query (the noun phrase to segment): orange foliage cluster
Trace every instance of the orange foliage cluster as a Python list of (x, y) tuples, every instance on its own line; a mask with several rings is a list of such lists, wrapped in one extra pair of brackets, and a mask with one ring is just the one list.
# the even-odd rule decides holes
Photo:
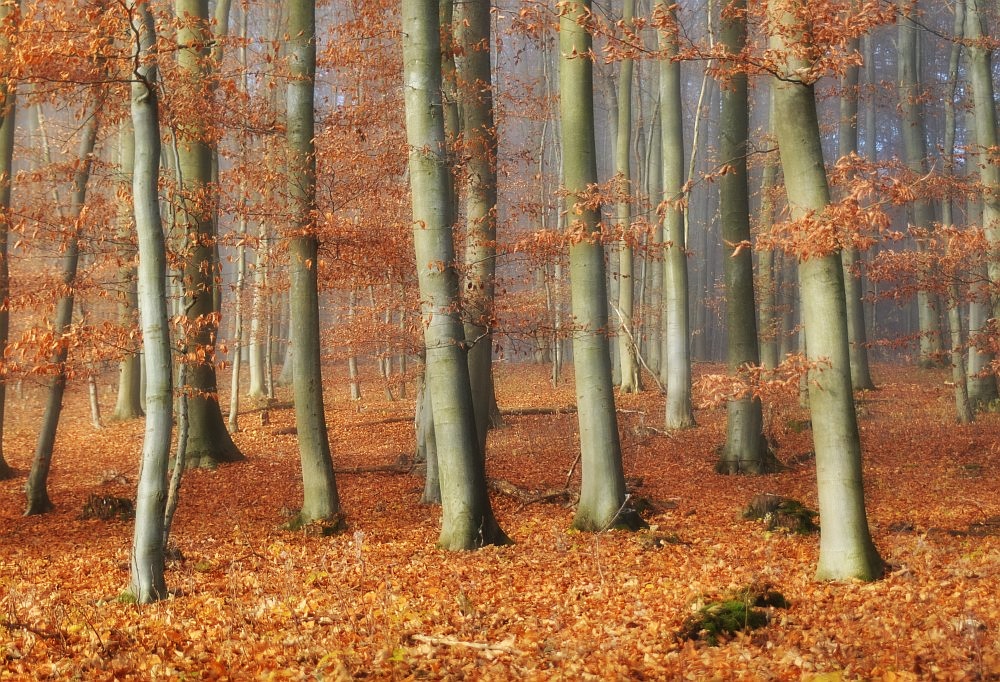
[[(869, 510), (877, 545), (893, 566), (887, 578), (874, 583), (815, 583), (816, 537), (771, 532), (738, 514), (754, 493), (789, 495), (815, 508), (815, 471), (807, 456), (811, 435), (793, 426), (805, 417), (792, 398), (769, 399), (768, 430), (785, 462), (806, 461), (776, 475), (756, 478), (720, 477), (711, 472), (725, 429), (724, 410), (699, 410), (699, 427), (667, 436), (647, 427), (660, 422), (664, 399), (650, 392), (619, 397), (626, 475), (642, 482), (636, 492), (660, 506), (649, 518), (658, 533), (675, 533), (682, 543), (656, 546), (631, 533), (581, 534), (568, 532), (572, 511), (557, 504), (521, 504), (497, 495), (497, 517), (518, 544), (458, 555), (435, 549), (438, 510), (417, 505), (422, 483), (414, 474), (366, 473), (354, 467), (390, 466), (413, 449), (412, 402), (386, 402), (370, 393), (359, 403), (349, 402), (343, 376), (330, 383), (328, 414), (349, 530), (333, 538), (277, 529), (300, 496), (291, 409), (271, 409), (271, 424), (249, 426), (235, 437), (249, 461), (185, 475), (174, 536), (185, 558), (172, 562), (167, 574), (174, 598), (144, 607), (117, 600), (126, 583), (131, 524), (77, 518), (89, 493), (130, 496), (137, 471), (142, 423), (130, 422), (92, 431), (81, 393), (70, 394), (51, 488), (58, 510), (46, 516), (21, 518), (21, 481), (0, 482), (0, 678), (165, 679), (198, 676), (215, 679), (387, 678), (574, 679), (719, 679), (846, 680), (989, 679), (1000, 674), (1000, 538), (969, 532), (969, 525), (1000, 516), (1000, 416), (985, 414), (973, 425), (954, 428), (945, 374), (878, 366), (880, 391), (859, 396)], [(541, 368), (501, 364), (497, 381), (502, 409), (554, 407), (554, 414), (506, 415), (506, 426), (490, 435), (489, 474), (533, 490), (563, 486), (576, 453), (572, 381), (553, 392)], [(768, 581), (791, 602), (766, 627), (712, 648), (674, 636), (698, 599), (755, 581)], [(14, 405), (8, 455), (17, 468), (25, 468), (40, 407), (37, 390), (29, 388), (28, 400)]]

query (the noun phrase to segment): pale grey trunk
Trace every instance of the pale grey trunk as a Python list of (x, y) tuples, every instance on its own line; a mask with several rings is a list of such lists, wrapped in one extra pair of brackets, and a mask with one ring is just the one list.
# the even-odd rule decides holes
[(663, 289), (663, 340), (660, 373), (667, 387), (665, 414), (665, 428), (670, 430), (695, 426), (692, 403), (691, 348), (691, 333), (688, 296), (688, 272), (684, 210), (681, 203), (684, 198), (683, 187), (685, 182), (682, 95), (680, 64), (671, 58), (678, 53), (679, 27), (673, 10), (664, 1), (657, 1), (656, 10), (667, 15), (668, 23), (659, 33), (660, 48), (666, 58), (661, 60), (659, 78), (662, 163), (664, 240)]
[[(802, 309), (808, 358), (817, 365), (810, 373), (809, 401), (816, 463), (821, 532), (817, 578), (839, 580), (857, 579), (870, 580), (881, 576), (884, 566), (871, 539), (865, 508), (861, 450), (851, 382), (843, 272), (838, 252), (827, 255), (816, 254), (799, 262)], [(793, 19), (790, 8), (802, 8), (802, 0), (784, 0), (771, 6), (771, 47), (783, 56), (782, 78), (775, 78), (776, 129), (789, 207), (794, 220), (813, 212), (822, 214), (830, 200), (823, 159), (813, 86), (799, 82), (793, 74), (805, 73), (809, 64), (787, 52), (789, 44), (801, 39), (802, 26)]]
[[(920, 177), (927, 175), (925, 131), (918, 79), (919, 62), (917, 58), (918, 28), (911, 17), (901, 13), (898, 19), (897, 61), (898, 73), (898, 88), (901, 117), (900, 124), (905, 162), (910, 171)], [(941, 348), (939, 315), (933, 294), (923, 282), (917, 292), (920, 338), (919, 364), (924, 367), (939, 365)], [(919, 193), (911, 205), (911, 225), (918, 233), (917, 242), (919, 250), (926, 250), (929, 233), (933, 226), (934, 216), (933, 206), (925, 194)], [(926, 280), (930, 273), (923, 273), (921, 279)], [(899, 0), (901, 8), (908, 0)]]
[[(1000, 279), (1000, 259), (996, 253), (1000, 245), (1000, 166), (989, 158), (995, 154), (998, 143), (991, 53), (983, 41), (987, 36), (981, 10), (984, 0), (966, 0), (966, 30), (968, 58), (968, 75), (970, 82), (975, 115), (974, 136), (975, 145), (974, 152), (982, 157), (977, 164), (984, 189), (982, 196), (982, 223), (990, 249), (990, 256), (987, 264), (988, 286), (981, 296), (987, 318), (995, 316), (998, 308), (998, 299), (995, 291)], [(996, 379), (994, 374), (987, 378), (979, 380), (973, 385), (973, 399), (979, 403), (996, 398)], [(980, 319), (972, 320), (970, 314), (970, 331), (979, 332), (982, 326)], [(977, 374), (985, 374), (985, 368), (974, 367)], [(978, 363), (988, 359), (972, 356)], [(983, 313), (975, 310), (977, 318)]]
[[(950, 354), (956, 411), (956, 422), (964, 424), (974, 421), (974, 412), (969, 401), (968, 382), (966, 373), (964, 329), (960, 309), (962, 298), (958, 279), (962, 273), (948, 273), (947, 302), (947, 317), (950, 339)], [(955, 147), (956, 125), (955, 99), (958, 81), (961, 50), (961, 44), (955, 41), (951, 48), (946, 89), (945, 106), (944, 139), (943, 149), (947, 174), (955, 174)], [(960, 41), (964, 34), (965, 0), (956, 0), (953, 35)], [(941, 205), (943, 227), (953, 228), (953, 200), (949, 197), (944, 197)]]
[[(719, 155), (728, 172), (719, 179), (720, 215), (722, 232), (728, 342), (727, 356), (729, 373), (734, 376), (759, 363), (749, 211), (749, 194), (747, 164), (749, 117), (749, 105), (746, 73), (735, 73), (722, 91)], [(729, 400), (727, 407), (727, 438), (716, 467), (718, 473), (764, 473), (770, 468), (768, 445), (764, 437), (761, 401), (753, 396)], [(745, 0), (726, 0), (721, 21), (721, 41), (729, 54), (739, 55), (746, 44)]]
[[(145, 59), (155, 54), (155, 25), (145, 2), (130, 4), (133, 27), (136, 32), (140, 57), (131, 87), (131, 112), (135, 135), (135, 164), (133, 178), (133, 196), (139, 257), (138, 274), (138, 295), (146, 371), (146, 420), (136, 499), (136, 514), (130, 565), (130, 591), (139, 603), (152, 602), (167, 596), (164, 568), (164, 516), (167, 492), (167, 474), (172, 425), (172, 384), (166, 277), (166, 253), (158, 201), (158, 184), (160, 149), (160, 131), (158, 123), (155, 63)], [(142, 24), (134, 25), (138, 14)]]
[(253, 273), (252, 284), (253, 288), (249, 346), (248, 351), (249, 379), (248, 396), (255, 398), (262, 398), (268, 395), (267, 387), (269, 380), (267, 373), (267, 353), (268, 343), (271, 338), (267, 290), (269, 250), (269, 242), (266, 224), (261, 223), (258, 234), (259, 238), (256, 254), (256, 266)]
[[(348, 367), (349, 393), (351, 401), (357, 401), (361, 399), (361, 390), (357, 359), (353, 346), (349, 344), (348, 351)], [(355, 310), (357, 303), (357, 294), (356, 287), (352, 285), (349, 294), (347, 317), (347, 327), (351, 329), (355, 315)]]
[[(10, 292), (8, 249), (9, 215), (11, 207), (11, 195), (13, 162), (16, 98), (13, 87), (4, 82), (0, 82), (0, 350), (6, 350), (9, 336), (9, 312), (8, 303)], [(0, 380), (0, 480), (11, 478), (15, 473), (4, 457), (3, 441), (6, 400), (6, 383)], [(12, 19), (14, 4), (2, 3), (0, 7), (0, 25)], [(9, 46), (6, 37), (0, 37), (0, 51), (6, 52)], [(5, 30), (0, 36), (6, 36)]]
[[(124, 288), (118, 304), (119, 324), (127, 330), (137, 324), (137, 299), (136, 268), (133, 261), (135, 253), (130, 241), (134, 222), (132, 203), (128, 200), (118, 199), (118, 232), (123, 261), (128, 264), (119, 269), (120, 286)], [(141, 401), (141, 360), (138, 347), (130, 347), (119, 363), (119, 378), (116, 403), (111, 419), (118, 421), (134, 419), (143, 416)], [(130, 195), (133, 171), (134, 139), (131, 120), (126, 118), (121, 121), (119, 129), (119, 182), (123, 189), (128, 188), (128, 193), (123, 192), (124, 196)]]
[(468, 346), (468, 362), (480, 450), (485, 453), (487, 431), (491, 424), (491, 413), (496, 407), (492, 370), (493, 330), (496, 258), (497, 181), (496, 171), (497, 142), (493, 111), (491, 49), (491, 13), (489, 0), (466, 0), (457, 5), (454, 24), (459, 56), (457, 62), (462, 133), (464, 139), (467, 231), (466, 235), (464, 304), (466, 312), (465, 335)]
[(662, 260), (665, 253), (664, 240), (664, 224), (659, 214), (660, 204), (664, 196), (662, 131), (659, 83), (658, 77), (654, 84), (656, 88), (655, 103), (651, 116), (647, 183), (650, 207), (647, 219), (653, 227), (651, 238), (651, 247), (645, 260), (645, 266), (649, 271), (649, 291), (646, 306), (647, 314), (644, 320), (647, 335), (646, 350), (646, 361), (650, 372), (659, 377), (662, 367), (663, 334), (664, 268)]
[[(780, 317), (777, 305), (777, 284), (775, 251), (768, 246), (760, 250), (758, 256), (757, 282), (760, 300), (759, 313), (759, 345), (761, 364), (766, 370), (774, 370), (780, 361), (779, 352)], [(775, 209), (774, 195), (777, 182), (779, 159), (776, 153), (767, 153), (762, 174), (759, 223), (759, 231), (761, 235), (769, 235), (773, 228)], [(774, 105), (773, 92), (769, 92), (769, 135), (773, 140), (774, 130)]]
[[(635, 60), (627, 58), (621, 61), (618, 84), (617, 103), (618, 108), (615, 155), (615, 168), (619, 183), (618, 191), (630, 200), (619, 200), (615, 206), (618, 228), (625, 235), (618, 245), (618, 292), (616, 312), (620, 329), (618, 343), (620, 374), (620, 389), (622, 393), (633, 393), (641, 391), (640, 372), (637, 343), (633, 322), (635, 285), (633, 251), (630, 237), (632, 212), (632, 179), (631, 162), (632, 112), (632, 85)], [(635, 0), (623, 0), (623, 23), (627, 29), (632, 30)]]
[(92, 92), (83, 119), (84, 123), (79, 145), (74, 175), (70, 212), (66, 219), (69, 223), (61, 264), (60, 296), (56, 304), (51, 333), (59, 346), (50, 359), (55, 372), (50, 381), (46, 402), (26, 489), (27, 505), (25, 515), (41, 514), (54, 508), (46, 489), (67, 380), (66, 364), (69, 344), (62, 339), (70, 330), (75, 303), (74, 290), (80, 255), (81, 217), (85, 203), (102, 102), (102, 92)]
[[(228, 432), (218, 398), (218, 385), (214, 362), (216, 336), (218, 329), (216, 310), (216, 237), (213, 220), (216, 197), (208, 195), (212, 174), (213, 150), (207, 139), (207, 121), (195, 119), (178, 122), (185, 143), (177, 145), (178, 168), (183, 197), (176, 216), (181, 233), (190, 236), (184, 260), (184, 313), (192, 329), (186, 342), (205, 361), (189, 363), (188, 376), (190, 429), (188, 447), (188, 465), (192, 467), (212, 467), (219, 463), (240, 461), (244, 458)], [(179, 77), (200, 80), (210, 77), (206, 65), (207, 48), (211, 43), (207, 0), (175, 0), (175, 15), (189, 18), (177, 29), (177, 64)]]
[[(849, 246), (841, 252), (847, 309), (847, 324), (850, 343), (850, 360), (853, 386), (855, 390), (872, 390), (874, 386), (870, 370), (864, 309), (864, 288), (861, 273), (864, 262), (857, 248)], [(849, 65), (841, 79), (841, 90), (838, 134), (839, 156), (843, 157), (858, 153), (859, 66)], [(848, 42), (846, 49), (849, 53), (857, 51), (860, 45), (856, 37)]]
[(434, 431), (433, 411), (430, 393), (427, 389), (427, 385), (424, 374), (420, 379), (416, 400), (416, 414), (415, 419), (417, 435), (417, 452), (416, 461), (423, 463), (425, 468), (425, 476), (424, 487), (421, 499), (421, 504), (428, 504), (437, 505), (441, 504), (441, 492), (436, 443)]
[(238, 418), (240, 403), (240, 385), (243, 360), (244, 334), (244, 327), (243, 302), (245, 286), (246, 260), (245, 238), (246, 234), (246, 216), (239, 216), (239, 231), (238, 235), (236, 284), (234, 294), (234, 323), (232, 347), (232, 365), (230, 399), (229, 411), (227, 425), (230, 433), (236, 433), (238, 429)]
[(621, 513), (626, 497), (614, 395), (608, 338), (607, 284), (598, 209), (580, 204), (582, 196), (597, 180), (596, 143), (594, 134), (593, 67), (591, 60), (574, 55), (588, 55), (592, 45), (591, 34), (579, 23), (591, 6), (589, 0), (567, 4), (560, 18), (560, 51), (563, 56), (560, 77), (560, 105), (566, 211), (573, 219), (568, 229), (579, 236), (569, 248), (572, 312), (574, 319), (573, 345), (582, 469), (581, 494), (573, 525), (579, 530), (602, 531), (626, 519)]
[(415, 257), (421, 299), (426, 360), (425, 370), (426, 390), (430, 392), (442, 501), (442, 525), (438, 543), (442, 548), (459, 550), (509, 542), (493, 516), (486, 484), (485, 463), (479, 449), (467, 359), (464, 349), (464, 330), (457, 313), (459, 309), (459, 284), (452, 231), (453, 213), (448, 189), (450, 168), (447, 157), (441, 95), (439, 8), (437, 0), (402, 0), (404, 88)]
[(314, 141), (314, 86), (316, 63), (315, 0), (293, 0), (286, 3), (289, 67), (291, 76), (286, 89), (287, 115), (287, 146), (288, 192), (291, 202), (295, 235), (289, 241), (290, 327), (295, 329), (295, 360), (293, 370), (293, 389), (297, 433), (303, 481), (303, 503), (300, 515), (301, 521), (334, 520), (341, 511), (328, 436), (323, 396), (318, 281), (318, 240), (316, 236), (316, 161)]

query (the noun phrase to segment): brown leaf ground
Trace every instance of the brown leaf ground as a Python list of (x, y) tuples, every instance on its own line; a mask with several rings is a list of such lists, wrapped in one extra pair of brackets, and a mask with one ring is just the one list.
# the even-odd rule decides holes
[[(649, 519), (660, 531), (676, 533), (684, 543), (649, 549), (634, 533), (581, 534), (568, 531), (573, 511), (557, 504), (522, 505), (509, 497), (493, 497), (499, 520), (517, 544), (457, 555), (435, 549), (438, 510), (417, 505), (422, 483), (416, 475), (340, 474), (338, 481), (351, 528), (335, 538), (277, 530), (300, 496), (295, 437), (276, 433), (293, 422), (290, 408), (272, 410), (269, 426), (249, 412), (237, 437), (249, 461), (186, 475), (174, 535), (186, 559), (170, 565), (167, 582), (177, 596), (157, 605), (139, 606), (118, 599), (126, 585), (131, 524), (77, 519), (89, 493), (132, 495), (141, 443), (142, 423), (111, 424), (99, 432), (90, 428), (82, 390), (70, 394), (49, 487), (58, 510), (46, 516), (23, 518), (23, 477), (0, 484), (0, 679), (585, 679), (884, 679), (999, 679), (1000, 667), (1000, 539), (951, 533), (1000, 514), (1000, 416), (988, 413), (972, 426), (952, 425), (950, 394), (943, 374), (880, 366), (875, 377), (882, 389), (859, 396), (870, 517), (877, 546), (894, 567), (886, 579), (873, 583), (826, 584), (813, 581), (817, 538), (766, 532), (760, 524), (739, 519), (739, 510), (755, 493), (772, 492), (816, 504), (813, 462), (762, 478), (720, 477), (712, 469), (724, 432), (724, 411), (699, 411), (699, 427), (667, 436), (648, 429), (660, 426), (663, 400), (655, 391), (619, 398), (626, 474), (643, 480), (638, 493), (671, 507)], [(563, 486), (577, 449), (574, 414), (508, 416), (506, 427), (490, 436), (489, 473), (532, 489)], [(412, 423), (390, 418), (411, 415), (412, 401), (387, 402), (371, 383), (361, 403), (346, 401), (346, 386), (331, 383), (329, 416), (338, 468), (389, 465), (412, 450)], [(768, 581), (791, 601), (767, 626), (717, 647), (678, 641), (674, 635), (698, 598), (752, 582)], [(503, 408), (572, 405), (572, 385), (550, 389), (544, 368), (502, 364), (497, 379)], [(28, 389), (26, 401), (11, 400), (5, 452), (22, 474), (28, 467), (38, 417), (40, 388)], [(810, 433), (794, 428), (805, 415), (791, 399), (767, 412), (783, 461), (810, 450)]]

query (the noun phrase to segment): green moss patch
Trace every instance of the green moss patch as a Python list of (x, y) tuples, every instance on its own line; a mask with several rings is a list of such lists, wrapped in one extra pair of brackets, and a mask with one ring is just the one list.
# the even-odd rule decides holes
[(784, 596), (766, 584), (752, 584), (728, 593), (699, 607), (696, 612), (686, 618), (678, 632), (678, 639), (702, 640), (711, 646), (717, 646), (735, 634), (760, 628), (768, 623), (769, 618), (765, 608), (788, 608), (788, 603)]
[(770, 494), (755, 495), (743, 512), (743, 518), (763, 521), (768, 531), (782, 529), (795, 533), (807, 534), (817, 532), (819, 527), (814, 520), (818, 513), (806, 507), (800, 502), (793, 499)]

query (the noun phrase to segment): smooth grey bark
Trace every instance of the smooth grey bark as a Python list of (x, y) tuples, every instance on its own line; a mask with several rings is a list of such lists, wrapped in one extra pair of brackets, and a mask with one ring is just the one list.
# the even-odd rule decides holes
[[(970, 333), (979, 333), (985, 323), (979, 316), (995, 317), (998, 307), (998, 298), (995, 292), (1000, 279), (1000, 257), (996, 254), (1000, 244), (1000, 166), (992, 159), (998, 143), (991, 51), (984, 41), (988, 37), (984, 20), (981, 12), (982, 0), (966, 0), (965, 34), (967, 39), (968, 71), (974, 109), (974, 151), (982, 187), (981, 216), (983, 228), (991, 249), (986, 268), (988, 282), (979, 295), (985, 309), (975, 311), (977, 320), (970, 317)], [(984, 378), (976, 377), (971, 387), (973, 401), (979, 404), (996, 399), (997, 388), (995, 374)], [(986, 367), (974, 367), (976, 374), (988, 374)], [(988, 359), (970, 354), (971, 361), (974, 357), (978, 364)]]
[(496, 163), (498, 148), (493, 108), (491, 49), (491, 13), (489, 0), (465, 0), (457, 5), (454, 20), (455, 38), (458, 48), (457, 67), (458, 97), (465, 158), (465, 216), (467, 223), (466, 235), (464, 305), (466, 316), (465, 329), (470, 377), (480, 450), (485, 453), (487, 431), (491, 424), (491, 412), (496, 404), (492, 370), (495, 283), (496, 275), (497, 181)]
[(442, 523), (438, 543), (444, 549), (460, 550), (510, 542), (493, 515), (486, 484), (485, 463), (479, 449), (463, 326), (458, 316), (460, 299), (452, 227), (454, 217), (449, 192), (450, 165), (447, 156), (442, 106), (439, 13), (438, 0), (402, 0), (404, 94), (415, 257), (421, 301), (424, 334), (426, 391), (430, 391), (442, 503)]
[[(361, 389), (357, 358), (353, 345), (348, 345), (348, 369), (349, 393), (351, 401), (357, 401), (361, 399)], [(350, 329), (355, 315), (355, 310), (357, 303), (357, 293), (356, 286), (352, 286), (349, 293), (347, 316), (347, 324)]]
[(679, 49), (679, 26), (673, 9), (663, 0), (656, 2), (656, 11), (662, 15), (665, 23), (659, 32), (659, 44), (663, 57), (660, 62), (659, 85), (663, 196), (663, 230), (664, 246), (662, 312), (664, 319), (660, 374), (667, 387), (665, 411), (665, 429), (672, 430), (695, 426), (692, 401), (691, 348), (691, 329), (688, 298), (689, 291), (685, 221), (683, 204), (685, 184), (682, 93), (680, 62), (675, 59)]
[[(0, 352), (5, 352), (9, 337), (9, 310), (8, 303), (10, 294), (8, 238), (10, 224), (11, 194), (13, 171), (13, 162), (16, 98), (13, 88), (5, 81), (0, 83)], [(6, 382), (0, 381), (0, 480), (11, 478), (15, 473), (4, 457), (3, 441), (6, 400)], [(0, 6), (0, 25), (12, 18), (14, 5), (3, 2)], [(0, 38), (0, 53), (6, 53), (9, 46), (6, 38)]]
[(318, 283), (318, 239), (316, 235), (316, 170), (314, 110), (316, 57), (315, 0), (293, 0), (286, 3), (289, 66), (290, 76), (286, 90), (287, 116), (286, 138), (287, 144), (288, 193), (291, 204), (294, 232), (289, 240), (290, 324), (295, 330), (295, 359), (292, 378), (297, 434), (303, 481), (303, 502), (299, 520), (306, 522), (321, 520), (337, 521), (341, 511), (326, 423), (323, 394)]
[[(130, 564), (130, 591), (138, 602), (145, 603), (165, 598), (167, 593), (164, 571), (165, 542), (163, 535), (167, 488), (167, 475), (172, 426), (172, 381), (166, 281), (166, 252), (158, 200), (160, 136), (156, 82), (155, 47), (155, 26), (146, 2), (133, 2), (128, 6), (137, 38), (137, 66), (131, 85), (131, 113), (135, 136), (135, 161), (133, 177), (133, 196), (139, 257), (138, 272), (138, 297), (144, 349), (146, 410), (145, 428), (136, 499), (136, 514)], [(136, 15), (142, 22), (135, 25)]]
[[(969, 398), (965, 358), (965, 342), (964, 327), (960, 308), (962, 300), (958, 279), (959, 273), (950, 273), (947, 284), (947, 317), (950, 339), (950, 354), (957, 423), (970, 424), (974, 419), (974, 413)], [(946, 170), (950, 175), (955, 173), (956, 108), (955, 103), (962, 46), (960, 42), (965, 30), (965, 0), (956, 0), (954, 8), (955, 14), (953, 33), (956, 40), (951, 46), (946, 89), (943, 153)], [(953, 210), (953, 200), (949, 197), (943, 197), (941, 205), (941, 225), (948, 228), (954, 227)]]
[[(118, 303), (119, 324), (125, 329), (137, 324), (138, 304), (135, 258), (135, 248), (132, 243), (134, 231), (134, 215), (131, 201), (119, 199), (117, 209), (119, 248), (122, 252), (122, 259), (126, 264), (119, 269), (119, 280), (123, 290)], [(119, 379), (115, 406), (111, 419), (117, 421), (129, 420), (143, 416), (141, 401), (141, 360), (138, 347), (128, 349), (119, 364)], [(118, 140), (119, 166), (119, 183), (130, 195), (133, 174), (134, 136), (130, 118), (125, 118), (120, 123)]]
[[(777, 280), (775, 251), (768, 246), (760, 250), (758, 254), (757, 282), (760, 300), (759, 311), (759, 346), (761, 365), (765, 370), (774, 370), (780, 362), (779, 351), (780, 317), (778, 313)], [(776, 206), (774, 194), (776, 189), (780, 160), (778, 154), (773, 152), (767, 152), (762, 173), (760, 208), (758, 223), (760, 235), (769, 235), (772, 231)], [(769, 135), (773, 140), (774, 132), (774, 108), (773, 91), (769, 91), (769, 108), (768, 119)]]
[(66, 218), (70, 226), (66, 233), (61, 262), (60, 294), (56, 304), (52, 327), (52, 333), (57, 345), (50, 360), (55, 372), (49, 382), (47, 398), (26, 487), (27, 506), (24, 515), (44, 514), (54, 507), (48, 494), (47, 485), (67, 380), (66, 362), (68, 355), (68, 343), (63, 343), (63, 336), (70, 330), (75, 303), (74, 291), (80, 255), (80, 219), (84, 208), (93, 160), (103, 93), (95, 90), (88, 95), (73, 179), (70, 211)]
[[(852, 382), (854, 390), (870, 390), (875, 388), (870, 369), (863, 299), (864, 291), (861, 270), (864, 264), (862, 256), (856, 247), (848, 246), (842, 250), (841, 256), (845, 277), (845, 288)], [(841, 79), (841, 88), (838, 130), (838, 153), (841, 158), (858, 153), (859, 69), (858, 65), (848, 65)], [(848, 41), (846, 48), (847, 53), (857, 52), (860, 45), (859, 39), (855, 38)]]
[(268, 383), (266, 353), (270, 336), (269, 325), (268, 297), (266, 293), (268, 274), (269, 244), (266, 227), (262, 222), (258, 233), (259, 239), (252, 281), (251, 321), (248, 348), (249, 383), (247, 395), (254, 398), (265, 398), (268, 394), (267, 387)]
[[(747, 160), (749, 123), (748, 83), (746, 74), (738, 72), (733, 74), (721, 93), (722, 102), (719, 129), (719, 156), (728, 171), (718, 180), (726, 299), (727, 356), (729, 374), (733, 376), (760, 362), (758, 344), (752, 258)], [(727, 404), (727, 438), (716, 467), (716, 472), (728, 474), (744, 473), (755, 474), (766, 473), (772, 466), (768, 445), (763, 433), (762, 403), (757, 397), (731, 398)], [(722, 10), (720, 40), (729, 55), (739, 55), (746, 45), (746, 0), (727, 0)]]
[(425, 379), (425, 375), (421, 375), (417, 391), (415, 421), (417, 433), (417, 454), (416, 461), (425, 464), (425, 477), (424, 486), (420, 502), (424, 504), (441, 505), (441, 492), (437, 453), (431, 399)]
[(663, 165), (663, 149), (659, 77), (658, 74), (655, 83), (655, 96), (650, 125), (650, 138), (648, 162), (647, 187), (650, 208), (647, 217), (648, 222), (654, 227), (649, 241), (651, 247), (645, 260), (645, 267), (649, 269), (649, 291), (647, 305), (648, 314), (644, 321), (646, 329), (646, 362), (650, 372), (659, 377), (663, 364), (663, 345), (664, 267), (662, 261), (665, 254), (664, 233), (664, 222), (660, 216), (660, 206), (664, 196)]
[[(618, 254), (618, 290), (616, 314), (620, 328), (618, 342), (620, 374), (619, 386), (622, 393), (636, 393), (642, 390), (637, 342), (633, 321), (635, 286), (635, 269), (631, 239), (632, 201), (631, 141), (633, 128), (632, 100), (634, 61), (631, 57), (621, 60), (618, 83), (617, 104), (618, 109), (615, 152), (615, 169), (619, 184), (618, 191), (622, 197), (629, 197), (615, 202), (616, 222), (623, 235), (617, 246)], [(623, 0), (622, 21), (627, 30), (633, 30), (635, 0)]]
[[(927, 173), (925, 131), (918, 79), (919, 62), (917, 56), (918, 28), (909, 14), (901, 12), (897, 21), (898, 30), (897, 51), (898, 89), (901, 116), (900, 129), (905, 165), (918, 177), (924, 177)], [(917, 299), (920, 332), (919, 353), (919, 363), (923, 368), (941, 364), (938, 355), (941, 351), (940, 322), (933, 294), (921, 285), (918, 290)], [(917, 237), (918, 249), (925, 250), (929, 231), (933, 228), (934, 212), (931, 201), (922, 193), (918, 193), (910, 208), (911, 224), (914, 229), (926, 235)], [(901, 8), (908, 0), (899, 0)]]
[[(816, 577), (823, 580), (874, 579), (881, 576), (885, 567), (872, 541), (865, 511), (861, 448), (852, 391), (842, 266), (838, 253), (816, 254), (798, 261), (807, 357), (816, 367), (810, 371), (809, 403), (816, 460), (819, 509), (822, 524)], [(774, 79), (776, 130), (791, 217), (798, 220), (811, 213), (822, 214), (831, 201), (824, 164), (813, 85), (799, 81), (796, 74), (808, 73), (808, 64), (788, 48), (801, 39), (805, 26), (794, 18), (793, 10), (802, 11), (803, 0), (780, 0), (769, 7), (771, 48), (781, 57), (781, 76)]]
[[(217, 377), (214, 364), (215, 338), (218, 328), (215, 299), (216, 285), (215, 229), (213, 219), (215, 200), (211, 183), (213, 150), (206, 138), (205, 122), (196, 120), (180, 122), (178, 128), (182, 143), (176, 149), (182, 197), (177, 213), (179, 228), (189, 238), (184, 261), (184, 311), (190, 328), (187, 342), (200, 361), (191, 362), (188, 369), (189, 417), (188, 467), (211, 467), (223, 462), (233, 462), (245, 459), (228, 432), (219, 402)], [(177, 29), (177, 64), (179, 76), (195, 87), (209, 76), (205, 66), (208, 47), (212, 42), (209, 28), (207, 0), (175, 0), (175, 15), (188, 18)]]
[(608, 339), (607, 281), (601, 235), (599, 210), (586, 197), (589, 188), (597, 182), (596, 144), (594, 130), (592, 37), (586, 25), (591, 7), (589, 0), (566, 3), (561, 10), (559, 30), (562, 59), (560, 75), (560, 111), (566, 212), (570, 217), (569, 233), (574, 237), (569, 249), (572, 313), (574, 317), (573, 348), (582, 468), (581, 493), (573, 524), (578, 530), (603, 531), (616, 524), (631, 524), (635, 519), (624, 512), (626, 497)]

